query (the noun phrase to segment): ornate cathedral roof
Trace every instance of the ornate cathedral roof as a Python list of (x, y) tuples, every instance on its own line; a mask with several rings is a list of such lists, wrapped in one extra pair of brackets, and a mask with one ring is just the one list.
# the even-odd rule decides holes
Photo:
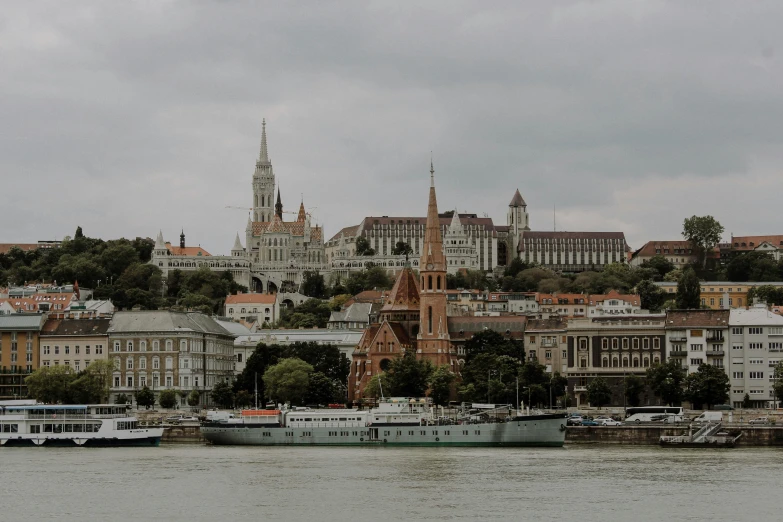
[(406, 267), (400, 272), (392, 289), (386, 297), (381, 312), (394, 311), (418, 311), (420, 306), (419, 291), (418, 282), (410, 267)]
[[(252, 232), (253, 236), (260, 236), (269, 231), (270, 226), (272, 226), (276, 219), (279, 223), (279, 225), (275, 225), (277, 231), (279, 231), (282, 225), (282, 232), (287, 232), (294, 236), (304, 236), (305, 224), (304, 222), (286, 222), (282, 221), (275, 215), (275, 220), (268, 222), (252, 222)], [(321, 241), (323, 229), (318, 226), (313, 226), (310, 230), (310, 234), (311, 242)]]
[(271, 233), (282, 233), (289, 232), (280, 218), (276, 213), (273, 219), (266, 228), (266, 232)]

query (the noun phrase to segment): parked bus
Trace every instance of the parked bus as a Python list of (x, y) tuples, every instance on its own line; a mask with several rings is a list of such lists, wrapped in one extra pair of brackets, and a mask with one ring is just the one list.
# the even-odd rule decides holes
[(679, 422), (684, 420), (684, 411), (682, 407), (666, 406), (650, 406), (646, 407), (627, 407), (625, 423), (638, 423), (645, 422), (662, 421), (666, 423), (675, 422)]

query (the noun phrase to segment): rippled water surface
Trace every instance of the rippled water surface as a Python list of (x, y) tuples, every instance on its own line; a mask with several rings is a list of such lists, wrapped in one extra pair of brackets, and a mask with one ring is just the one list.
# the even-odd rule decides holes
[(563, 449), (366, 448), (302, 448), (216, 447), (192, 445), (172, 445), (155, 448), (98, 449), (0, 448), (0, 511), (3, 520), (161, 520), (184, 521), (282, 520), (335, 521), (434, 520), (618, 520), (739, 521), (783, 519), (780, 496), (783, 479), (783, 449), (692, 450), (645, 447), (570, 446)]

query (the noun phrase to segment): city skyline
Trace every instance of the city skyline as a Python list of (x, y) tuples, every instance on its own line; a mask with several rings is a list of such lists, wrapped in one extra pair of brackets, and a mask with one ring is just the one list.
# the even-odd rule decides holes
[(727, 228), (724, 236), (777, 233), (775, 196), (783, 187), (783, 178), (776, 173), (775, 137), (783, 130), (779, 36), (774, 24), (783, 7), (759, 2), (752, 11), (727, 1), (720, 10), (650, 2), (585, 4), (564, 2), (555, 5), (443, 3), (399, 10), (387, 4), (301, 10), (284, 6), (157, 4), (10, 5), (0, 37), (8, 81), (0, 85), (0, 110), (5, 115), (0, 168), (5, 174), (6, 210), (16, 218), (3, 232), (2, 242), (30, 242), (71, 236), (78, 224), (89, 237), (155, 237), (160, 229), (173, 244), (184, 227), (189, 246), (199, 244), (213, 254), (228, 254), (248, 215), (225, 206), (251, 207), (251, 183), (264, 116), (268, 122), (269, 150), (286, 210), (297, 210), (301, 196), (328, 238), (366, 216), (420, 215), (432, 151), (442, 208), (487, 215), (504, 225), (507, 205), (517, 187), (528, 202), (532, 230), (552, 230), (555, 205), (558, 230), (622, 231), (633, 249), (650, 240), (679, 240), (684, 217), (712, 214)]

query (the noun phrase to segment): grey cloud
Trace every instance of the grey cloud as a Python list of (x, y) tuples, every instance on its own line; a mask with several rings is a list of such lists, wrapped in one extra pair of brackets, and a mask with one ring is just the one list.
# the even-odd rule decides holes
[[(768, 233), (778, 214), (770, 196), (783, 187), (772, 165), (780, 163), (777, 147), (783, 124), (780, 20), (783, 8), (776, 2), (690, 4), (669, 2), (440, 2), (405, 5), (393, 2), (205, 3), (38, 2), (6, 5), (0, 32), (0, 164), (8, 214), (15, 218), (0, 240), (27, 241), (71, 234), (77, 225), (102, 237), (154, 236), (160, 227), (171, 240), (184, 225), (190, 241), (215, 252), (227, 252), (247, 219), (243, 213), (222, 207), (250, 205), (250, 185), (263, 115), (268, 121), (270, 151), (287, 208), (295, 209), (302, 194), (330, 235), (370, 214), (424, 214), (430, 150), (434, 153), (440, 205), (490, 215), (502, 224), (512, 192), (519, 186), (529, 204), (534, 227), (550, 228), (553, 203), (560, 209), (559, 227), (625, 230), (634, 247), (649, 239), (679, 238), (682, 218), (693, 213), (685, 202), (657, 191), (653, 208), (636, 186), (677, 188), (686, 181), (701, 180), (691, 206), (720, 218), (735, 233)], [(763, 180), (764, 191), (735, 190), (731, 209), (724, 204), (726, 188), (743, 179)], [(31, 200), (41, 203), (38, 212), (27, 213)], [(754, 207), (752, 218), (734, 210)]]

